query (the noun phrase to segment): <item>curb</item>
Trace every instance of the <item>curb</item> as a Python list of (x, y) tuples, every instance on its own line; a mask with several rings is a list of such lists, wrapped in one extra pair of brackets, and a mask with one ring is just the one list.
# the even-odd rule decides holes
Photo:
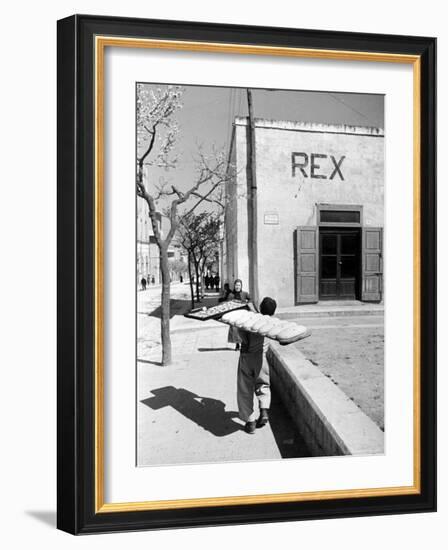
[(314, 456), (357, 455), (375, 455), (384, 453), (384, 434), (374, 422), (328, 378), (316, 367), (310, 363), (298, 349), (292, 346), (281, 346), (274, 342), (269, 348), (267, 356), (270, 367), (271, 379), (296, 426)]
[(382, 315), (384, 312), (384, 308), (364, 309), (340, 308), (341, 309), (317, 311), (319, 310), (305, 310), (287, 311), (283, 312), (279, 311), (275, 314), (278, 318), (286, 320), (290, 319), (307, 318), (337, 317), (352, 316), (363, 316)]

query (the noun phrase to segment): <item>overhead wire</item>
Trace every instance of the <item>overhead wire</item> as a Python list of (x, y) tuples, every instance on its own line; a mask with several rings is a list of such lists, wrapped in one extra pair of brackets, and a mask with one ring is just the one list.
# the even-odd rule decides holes
[(355, 108), (347, 104), (344, 100), (337, 96), (329, 92), (326, 92), (329, 96), (344, 106), (348, 109), (354, 112), (362, 117), (366, 120), (368, 121), (371, 126), (374, 126), (368, 116), (361, 112)]

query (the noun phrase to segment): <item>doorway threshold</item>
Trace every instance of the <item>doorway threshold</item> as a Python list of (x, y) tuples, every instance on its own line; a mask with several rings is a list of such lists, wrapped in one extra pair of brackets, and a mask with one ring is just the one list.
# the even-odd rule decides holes
[(307, 304), (277, 308), (276, 316), (282, 319), (290, 319), (302, 317), (346, 316), (353, 315), (384, 315), (384, 303), (375, 303), (363, 302), (355, 300), (323, 300), (315, 304)]

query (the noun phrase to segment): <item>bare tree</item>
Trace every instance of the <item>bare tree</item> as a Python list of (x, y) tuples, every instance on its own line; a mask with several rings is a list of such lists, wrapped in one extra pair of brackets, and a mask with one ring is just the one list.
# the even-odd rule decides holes
[(191, 307), (194, 308), (195, 296), (195, 292), (193, 278), (193, 269), (195, 274), (196, 286), (196, 297), (199, 302), (199, 295), (198, 278), (195, 260), (195, 251), (198, 245), (200, 237), (200, 226), (207, 216), (206, 212), (196, 214), (191, 213), (183, 217), (182, 222), (178, 230), (179, 238), (179, 242), (187, 253), (188, 257), (188, 263), (191, 299)]
[[(194, 182), (186, 182), (187, 190), (167, 183), (156, 184), (153, 172), (145, 167), (159, 167), (167, 170), (175, 168), (177, 164), (176, 146), (179, 134), (179, 129), (175, 116), (182, 107), (183, 88), (176, 86), (155, 89), (151, 85), (137, 84), (137, 160), (136, 181), (137, 195), (147, 203), (154, 236), (159, 250), (162, 281), (161, 308), (162, 365), (169, 365), (172, 359), (169, 327), (170, 315), (170, 272), (168, 258), (168, 248), (184, 216), (189, 216), (203, 201), (219, 203), (221, 194), (219, 190), (232, 176), (229, 172), (225, 153), (213, 151), (208, 157), (200, 150), (197, 161), (197, 174)], [(162, 234), (158, 221), (158, 211), (166, 209), (170, 226), (166, 236)]]
[(191, 213), (183, 218), (179, 230), (179, 240), (188, 255), (190, 270), (190, 284), (192, 300), (192, 308), (194, 305), (194, 293), (192, 279), (191, 266), (193, 266), (195, 276), (196, 288), (196, 300), (200, 302), (200, 286), (206, 264), (214, 260), (216, 253), (219, 249), (221, 220), (219, 213), (203, 212), (197, 214)]
[(215, 215), (211, 214), (201, 227), (200, 230), (200, 237), (196, 255), (197, 261), (197, 267), (198, 279), (202, 281), (203, 279), (207, 264), (213, 263), (219, 250), (221, 231), (220, 232), (221, 226), (220, 215)]
[(170, 272), (177, 277), (183, 276), (186, 272), (187, 270), (187, 266), (186, 262), (181, 259), (170, 258), (169, 263), (170, 268)]

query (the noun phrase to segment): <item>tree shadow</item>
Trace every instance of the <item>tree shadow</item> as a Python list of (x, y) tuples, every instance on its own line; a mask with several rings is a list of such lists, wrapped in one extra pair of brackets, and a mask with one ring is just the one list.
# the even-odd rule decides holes
[[(177, 298), (170, 299), (170, 319), (176, 315), (182, 315), (187, 312), (191, 310), (191, 297), (186, 297), (182, 299)], [(218, 301), (219, 294), (210, 296), (205, 295), (203, 299), (199, 301), (199, 302), (195, 300), (194, 308), (204, 307), (202, 306), (210, 307), (216, 305)], [(152, 317), (161, 318), (161, 307), (160, 305), (152, 311), (146, 314)], [(139, 313), (145, 313), (144, 311)]]
[(232, 419), (238, 417), (238, 413), (234, 411), (226, 411), (224, 403), (219, 400), (200, 396), (183, 388), (176, 388), (172, 386), (167, 386), (151, 390), (154, 397), (149, 397), (140, 402), (154, 410), (158, 410), (169, 406), (173, 408), (181, 414), (215, 436), (220, 437), (227, 436), (244, 428), (239, 424)]
[(149, 360), (145, 359), (137, 358), (137, 363), (143, 363), (150, 364), (158, 366), (162, 366), (162, 362), (161, 361)]
[(208, 352), (227, 351), (233, 351), (234, 353), (235, 349), (234, 348), (224, 347), (219, 347), (215, 348), (209, 347), (201, 347), (197, 348), (197, 351), (202, 352)]
[[(170, 299), (170, 319), (176, 315), (181, 315), (185, 313), (190, 310), (191, 306), (191, 299)], [(159, 319), (161, 318), (161, 313), (162, 309), (159, 305), (158, 307), (149, 313), (147, 313), (148, 316), (155, 317)]]

